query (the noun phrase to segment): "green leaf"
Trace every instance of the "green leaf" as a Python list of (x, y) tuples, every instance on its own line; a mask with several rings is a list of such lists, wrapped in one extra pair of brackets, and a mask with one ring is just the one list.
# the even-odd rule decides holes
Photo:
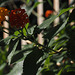
[[(54, 47), (56, 44), (58, 44), (61, 40), (64, 40), (65, 41), (65, 40), (68, 40), (69, 37), (67, 36), (66, 33), (63, 34), (56, 41), (54, 40), (50, 46), (50, 47)], [(67, 41), (66, 42), (67, 42)]]
[(27, 7), (27, 12), (28, 16), (30, 16), (34, 8), (35, 7), (29, 7), (28, 9)]
[(66, 25), (69, 18), (67, 18), (67, 19), (61, 26), (56, 32), (55, 34), (54, 32), (54, 36), (53, 34), (52, 38), (49, 43), (48, 46), (50, 46), (55, 42), (53, 37), (61, 31), (65, 26)]
[(61, 10), (60, 11), (58, 15), (59, 16), (68, 11), (71, 9), (75, 8), (75, 7), (71, 7)]
[(48, 27), (54, 20), (56, 17), (57, 19), (57, 15), (55, 16), (53, 15), (52, 17), (46, 20), (40, 25), (37, 27), (40, 29), (44, 29)]
[(64, 44), (69, 40), (63, 40), (59, 42), (58, 42), (53, 49), (56, 50), (57, 50), (61, 47), (65, 45)]
[(31, 2), (29, 1), (31, 0), (27, 0), (27, 3)]
[(36, 2), (33, 7), (36, 8), (40, 3), (44, 3), (42, 2)]
[(61, 10), (58, 15), (54, 15), (48, 19), (44, 21), (41, 25), (38, 26), (39, 29), (44, 29), (48, 27), (55, 19), (63, 14), (73, 8), (75, 7), (69, 7), (69, 8)]
[(75, 64), (73, 65), (74, 64), (67, 65), (69, 64), (66, 65), (63, 67), (61, 69), (58, 73), (57, 75), (62, 75), (60, 74), (67, 75), (71, 75), (72, 74), (73, 75), (75, 72)]
[(4, 46), (9, 44), (11, 40), (12, 36), (10, 36), (4, 39), (0, 40), (0, 46)]
[(1, 0), (0, 3), (0, 7), (2, 7), (2, 5), (6, 2), (10, 0)]
[(38, 4), (43, 3), (41, 2), (36, 2), (33, 6), (27, 9), (27, 13), (30, 17), (30, 15), (34, 9), (35, 8), (36, 8)]
[(24, 60), (27, 55), (28, 54), (33, 50), (34, 46), (34, 44), (27, 44), (29, 45), (25, 45), (23, 49), (18, 51), (15, 51), (15, 52), (12, 58), (11, 63), (13, 64)]
[(19, 41), (18, 39), (17, 39), (13, 41), (12, 40), (10, 44), (9, 51), (10, 51), (12, 52), (8, 55), (7, 59), (8, 59), (9, 66), (11, 62), (11, 61), (16, 49)]
[(17, 38), (20, 33), (19, 31), (15, 31), (14, 34)]
[(46, 35), (42, 36), (46, 39), (46, 38), (50, 40), (51, 40), (53, 36), (60, 27), (61, 25), (62, 24), (58, 25), (54, 27), (49, 27), (47, 31), (44, 31), (44, 34)]
[(20, 29), (19, 31), (15, 31), (12, 37), (15, 41), (16, 39), (21, 37), (21, 33), (22, 31)]
[(58, 34), (66, 25), (69, 19), (68, 17), (66, 20), (56, 32), (54, 35), (54, 36)]
[(49, 55), (47, 59), (45, 61), (44, 65), (44, 69), (45, 69), (49, 70), (50, 64), (50, 59), (52, 55)]
[(26, 36), (27, 36), (27, 29), (29, 25), (29, 23), (27, 23), (23, 29), (23, 35)]
[(52, 4), (51, 0), (47, 0), (51, 7), (54, 5)]
[(2, 70), (6, 65), (6, 63), (2, 63), (4, 64), (0, 65), (0, 70)]
[(27, 30), (28, 32), (28, 34), (32, 35), (36, 26), (37, 25), (35, 25), (31, 27)]
[(25, 45), (21, 51), (22, 51), (34, 48), (34, 46), (35, 48), (34, 43), (30, 44)]
[(23, 67), (23, 61), (19, 62), (13, 67), (14, 68), (10, 71), (11, 72), (5, 75), (22, 75)]
[(75, 23), (75, 10), (74, 8), (71, 14), (70, 14), (68, 23), (73, 22), (74, 21)]
[(37, 62), (40, 58), (41, 57), (43, 56), (43, 52), (37, 48), (35, 47), (33, 51), (27, 55), (27, 56), (24, 61), (23, 70), (23, 75), (26, 75), (24, 74), (29, 75), (36, 75), (37, 71), (40, 66), (42, 62), (37, 63)]
[(60, 69), (60, 71), (58, 73), (58, 75), (61, 75), (62, 71), (63, 73), (64, 68)]

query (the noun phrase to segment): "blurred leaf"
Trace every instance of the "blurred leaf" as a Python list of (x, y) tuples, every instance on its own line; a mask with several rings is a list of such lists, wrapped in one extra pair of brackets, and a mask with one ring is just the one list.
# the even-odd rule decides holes
[(20, 33), (19, 31), (15, 31), (14, 34), (17, 38)]
[(61, 68), (61, 69), (58, 73), (58, 75), (70, 75), (75, 73), (75, 64), (66, 64), (65, 66)]
[(28, 28), (27, 32), (28, 30), (28, 34), (32, 35), (36, 26), (35, 24), (34, 26), (33, 26), (29, 28)]
[(11, 61), (16, 49), (19, 41), (18, 39), (15, 39), (17, 40), (11, 41), (9, 51), (10, 51), (12, 52), (8, 55), (7, 59), (8, 59), (9, 66), (11, 62)]
[(67, 42), (69, 38), (65, 32), (64, 34), (63, 34), (60, 36), (59, 37), (50, 47), (53, 47), (57, 44), (64, 40), (65, 41)]
[(68, 11), (71, 9), (75, 8), (75, 7), (71, 7), (64, 9), (60, 10), (59, 14), (57, 15), (59, 16)]
[(0, 4), (6, 1), (10, 1), (8, 0), (0, 0)]
[(23, 69), (23, 61), (19, 62), (13, 67), (14, 68), (10, 71), (11, 72), (5, 75), (22, 75)]
[(41, 71), (42, 71), (42, 67), (40, 67), (37, 72), (36, 75), (40, 75)]
[(53, 49), (56, 50), (57, 50), (63, 46), (64, 48), (65, 43), (69, 40), (62, 40), (58, 42)]
[[(3, 75), (3, 72), (6, 65), (6, 63), (4, 63), (0, 65), (0, 75)], [(1, 60), (0, 59), (0, 61), (1, 61)]]
[(54, 35), (54, 36), (60, 32), (66, 25), (69, 19), (68, 17), (66, 20), (56, 32)]
[(53, 54), (52, 59), (52, 60), (56, 61), (60, 59), (61, 58), (62, 59), (64, 55), (65, 55), (67, 51), (63, 51), (58, 54)]
[(75, 23), (75, 16), (74, 18), (75, 14), (75, 10), (74, 8), (69, 17), (69, 19), (68, 23), (73, 22), (74, 21)]
[(46, 38), (50, 40), (52, 40), (50, 39), (54, 37), (53, 36), (60, 27), (62, 25), (58, 25), (54, 27), (50, 27), (47, 31), (44, 32), (46, 32), (44, 36), (43, 36), (46, 40)]
[(31, 0), (27, 0), (27, 3), (31, 2), (29, 1)]
[(57, 15), (54, 16), (54, 14), (52, 17), (46, 20), (40, 25), (37, 27), (40, 29), (44, 29), (48, 27), (54, 20), (56, 17), (57, 19)]
[(63, 73), (64, 68), (60, 69), (60, 71), (58, 73), (58, 75), (61, 75), (62, 71)]
[(48, 27), (55, 19), (63, 14), (73, 8), (75, 7), (70, 7), (65, 9), (64, 9), (60, 11), (58, 15), (54, 15), (48, 19), (44, 21), (41, 25), (38, 26), (39, 29), (44, 29)]
[(30, 16), (34, 8), (35, 7), (29, 7), (28, 9), (27, 7), (27, 12), (28, 16)]
[(42, 2), (35, 2), (34, 6), (32, 7), (36, 8), (40, 3), (44, 3)]
[(47, 0), (51, 7), (54, 5), (52, 4), (51, 0)]
[(50, 64), (50, 59), (52, 55), (49, 55), (47, 59), (45, 61), (44, 65), (44, 69), (49, 70)]
[[(24, 60), (25, 57), (24, 55), (24, 52), (19, 52), (15, 54), (15, 52), (12, 57), (11, 64), (17, 63)], [(16, 51), (15, 51), (16, 52)]]
[(50, 41), (48, 46), (51, 47), (54, 42), (55, 44), (55, 39), (53, 37)]
[(25, 50), (31, 49), (35, 47), (33, 42), (32, 44), (23, 45), (25, 46), (23, 47), (22, 51)]
[(0, 65), (0, 70), (2, 70), (6, 65), (6, 63), (2, 63), (4, 64)]
[(0, 40), (0, 46), (4, 46), (9, 44), (11, 40), (12, 36), (10, 36), (4, 39)]
[(27, 10), (27, 12), (28, 15), (29, 17), (34, 9), (35, 8), (36, 8), (38, 4), (43, 3), (41, 2), (35, 2), (35, 3), (31, 8), (30, 6)]
[(69, 18), (67, 18), (67, 19), (61, 26), (56, 32), (57, 33), (53, 33), (55, 34), (53, 35), (51, 40), (50, 41), (48, 45), (49, 46), (53, 44), (54, 38), (53, 37), (63, 29), (67, 23), (67, 22)]

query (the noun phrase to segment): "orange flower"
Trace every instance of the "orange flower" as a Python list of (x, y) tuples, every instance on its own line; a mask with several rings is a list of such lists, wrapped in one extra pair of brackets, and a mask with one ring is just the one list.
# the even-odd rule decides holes
[(29, 20), (28, 15), (27, 15), (25, 10), (20, 8), (18, 9), (12, 10), (9, 17), (11, 19), (9, 19), (11, 27), (22, 28), (28, 23), (29, 23)]
[(0, 26), (2, 26), (2, 24), (1, 23), (7, 19), (4, 17), (9, 15), (9, 10), (3, 7), (0, 7)]
[(53, 11), (51, 10), (47, 10), (45, 13), (45, 17), (49, 17), (51, 13), (52, 15)]

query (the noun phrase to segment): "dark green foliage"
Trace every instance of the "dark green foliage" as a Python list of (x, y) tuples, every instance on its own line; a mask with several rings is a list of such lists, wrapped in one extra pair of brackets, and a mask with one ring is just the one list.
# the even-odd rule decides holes
[(75, 60), (75, 26), (74, 25), (72, 26), (68, 26), (66, 29), (66, 31), (69, 37), (69, 42), (68, 40), (67, 45), (68, 51), (67, 49), (68, 53), (68, 56), (73, 60)]
[(75, 22), (75, 16), (74, 18), (75, 14), (75, 10), (74, 8), (71, 14), (70, 14), (68, 23), (73, 22)]
[[(14, 33), (13, 31), (11, 35), (10, 33), (10, 36), (4, 39), (0, 40), (0, 74), (3, 75), (41, 75), (39, 74), (44, 75), (74, 75), (75, 71), (75, 38), (75, 23), (73, 23), (73, 25), (70, 24), (73, 22), (75, 22), (75, 7), (69, 7), (66, 5), (62, 5), (62, 7), (60, 8), (66, 7), (68, 7), (64, 9), (60, 9), (60, 12), (56, 15), (50, 15), (50, 17), (45, 20), (44, 21), (40, 26), (29, 24), (31, 25), (30, 27), (27, 23), (23, 29), (14, 29)], [(26, 8), (27, 10), (28, 15), (32, 15), (31, 13), (37, 6), (41, 2), (37, 2), (30, 0), (25, 0), (25, 2), (27, 6)], [(39, 44), (37, 34), (40, 34), (42, 30), (44, 42), (43, 44)], [(21, 50), (19, 47), (21, 46), (18, 44), (21, 39), (24, 40), (29, 40), (30, 43), (27, 42), (27, 44), (23, 46), (22, 46)], [(60, 17), (60, 20), (57, 26), (53, 26), (53, 24), (54, 20), (58, 17)], [(52, 0), (48, 0), (48, 1), (52, 8)], [(33, 3), (31, 7), (28, 3), (30, 2), (34, 2), (34, 5)], [(18, 5), (17, 8), (19, 7), (16, 0), (14, 0), (15, 5)], [(36, 18), (35, 20), (30, 16), (31, 21), (36, 21)], [(11, 10), (16, 8), (10, 8), (14, 5), (11, 5), (11, 7), (7, 6)], [(70, 14), (69, 12), (72, 8), (73, 10)], [(66, 4), (65, 2), (64, 0), (64, 4)], [(8, 28), (8, 30), (12, 30)], [(2, 47), (4, 48), (2, 51)], [(8, 3), (10, 2), (9, 0)], [(61, 0), (60, 1), (61, 3)], [(7, 70), (8, 69), (10, 70)]]
[(41, 73), (44, 75), (55, 75), (53, 71), (45, 71)]
[(0, 46), (4, 46), (9, 44), (11, 39), (11, 36), (8, 37), (4, 39), (0, 40)]
[(40, 64), (44, 61), (38, 63), (37, 61), (43, 56), (43, 54), (42, 50), (41, 50), (36, 47), (35, 47), (31, 53), (27, 55), (27, 56), (24, 61), (23, 70), (23, 75), (26, 75), (24, 74), (29, 75), (36, 75), (36, 73), (38, 70), (38, 68), (42, 65)]

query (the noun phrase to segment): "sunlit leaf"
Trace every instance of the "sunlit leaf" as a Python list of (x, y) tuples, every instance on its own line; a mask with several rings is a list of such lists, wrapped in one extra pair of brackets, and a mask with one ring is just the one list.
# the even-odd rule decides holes
[(29, 25), (29, 23), (27, 23), (23, 29), (23, 35), (26, 36), (27, 36), (27, 29)]

